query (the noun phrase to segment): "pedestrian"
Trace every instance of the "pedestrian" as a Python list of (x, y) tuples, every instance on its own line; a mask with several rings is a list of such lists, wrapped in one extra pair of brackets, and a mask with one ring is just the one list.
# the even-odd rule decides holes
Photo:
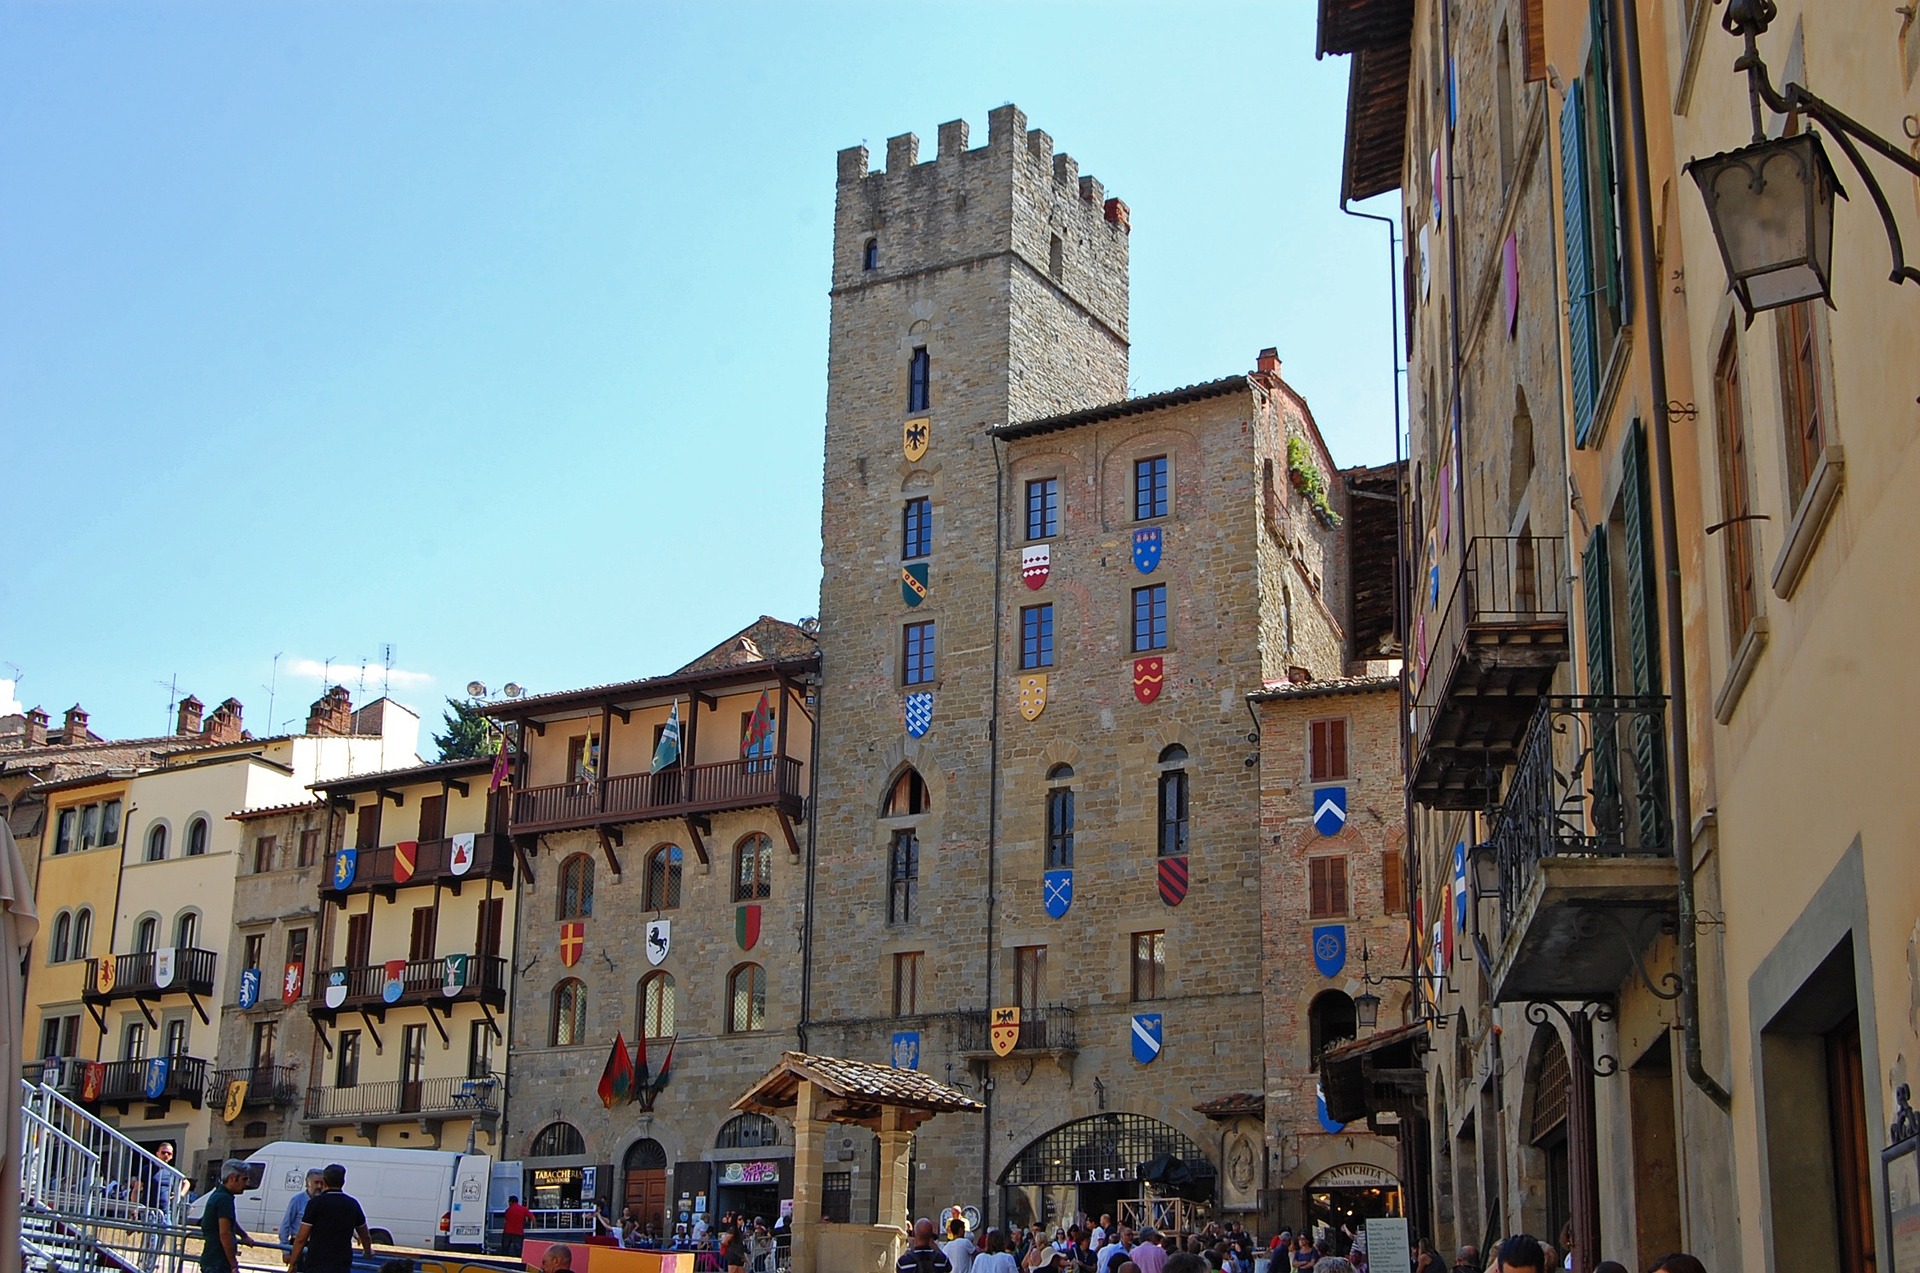
[(1169, 1256), (1164, 1266), (1165, 1273), (1209, 1273), (1209, 1266), (1203, 1256), (1190, 1252), (1182, 1251)]
[(984, 1247), (982, 1252), (972, 1262), (972, 1273), (1018, 1273), (1018, 1265), (1008, 1247), (1006, 1236), (998, 1229), (988, 1229), (984, 1235)]
[(1129, 1226), (1121, 1225), (1113, 1237), (1098, 1253), (1096, 1264), (1097, 1273), (1112, 1273), (1117, 1264), (1125, 1260), (1128, 1253), (1135, 1244), (1136, 1240), (1135, 1234)]
[(1452, 1268), (1452, 1273), (1482, 1273), (1478, 1250), (1474, 1245), (1464, 1245), (1458, 1248)]
[(509, 1195), (508, 1204), (503, 1214), (502, 1226), (503, 1254), (518, 1258), (523, 1253), (525, 1229), (532, 1213), (522, 1202), (518, 1195)]
[(923, 1217), (915, 1222), (908, 1248), (896, 1263), (897, 1273), (952, 1273), (952, 1266), (947, 1256), (936, 1242), (937, 1233), (933, 1220)]
[(1627, 1269), (1619, 1262), (1608, 1260), (1599, 1263), (1594, 1269), (1594, 1273), (1628, 1273)]
[(748, 1254), (752, 1273), (774, 1273), (774, 1264), (775, 1242), (764, 1221), (756, 1218), (751, 1236), (748, 1241)]
[(542, 1273), (571, 1273), (573, 1251), (570, 1245), (563, 1243), (554, 1243), (543, 1252), (541, 1262)]
[[(357, 1237), (366, 1257), (373, 1258), (373, 1250), (364, 1212), (356, 1199), (343, 1191), (347, 1173), (344, 1165), (328, 1164), (323, 1171), (323, 1192), (309, 1200), (291, 1250), (287, 1253), (286, 1264), (291, 1268), (303, 1267), (310, 1273), (351, 1273), (353, 1240)], [(299, 1263), (304, 1252), (308, 1262), (303, 1266)]]
[(1498, 1273), (1517, 1273), (1522, 1270), (1529, 1270), (1533, 1273), (1544, 1273), (1547, 1268), (1546, 1255), (1541, 1243), (1531, 1235), (1515, 1234), (1503, 1241), (1498, 1250), (1495, 1262)]
[(1651, 1273), (1706, 1273), (1703, 1263), (1691, 1254), (1677, 1252), (1665, 1256), (1655, 1265)]
[(323, 1173), (320, 1168), (313, 1168), (306, 1173), (304, 1190), (291, 1196), (278, 1230), (278, 1238), (281, 1246), (290, 1248), (302, 1222), (308, 1201), (322, 1192), (324, 1188)]
[(239, 1263), (237, 1244), (242, 1240), (252, 1245), (252, 1240), (238, 1224), (235, 1209), (235, 1195), (245, 1192), (249, 1178), (248, 1164), (241, 1160), (229, 1159), (222, 1164), (220, 1183), (208, 1194), (200, 1225), (205, 1242), (200, 1259), (202, 1273), (238, 1273)]
[(1297, 1273), (1310, 1273), (1319, 1257), (1308, 1233), (1302, 1232), (1295, 1237), (1294, 1247), (1289, 1257), (1291, 1268)]
[(1138, 1268), (1141, 1273), (1163, 1273), (1168, 1256), (1161, 1242), (1161, 1234), (1151, 1226), (1141, 1228), (1139, 1242), (1129, 1253), (1128, 1257)]
[(954, 1273), (970, 1273), (974, 1259), (980, 1248), (967, 1236), (965, 1220), (957, 1215), (948, 1220), (947, 1231), (948, 1240), (942, 1245), (942, 1250), (950, 1263)]

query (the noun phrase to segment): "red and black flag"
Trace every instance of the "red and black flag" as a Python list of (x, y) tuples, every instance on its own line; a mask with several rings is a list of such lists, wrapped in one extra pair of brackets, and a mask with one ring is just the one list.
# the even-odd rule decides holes
[(635, 1074), (632, 1059), (622, 1033), (617, 1032), (608, 1061), (599, 1082), (597, 1092), (605, 1108), (612, 1109), (615, 1105), (629, 1102), (633, 1096)]

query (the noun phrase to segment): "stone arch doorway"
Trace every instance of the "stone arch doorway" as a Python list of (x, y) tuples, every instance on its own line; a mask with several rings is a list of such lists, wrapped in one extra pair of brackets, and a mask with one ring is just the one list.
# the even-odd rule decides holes
[(1358, 1233), (1366, 1220), (1404, 1215), (1400, 1182), (1393, 1172), (1379, 1165), (1363, 1161), (1351, 1161), (1337, 1164), (1318, 1173), (1304, 1188), (1302, 1202), (1302, 1213), (1310, 1230), (1324, 1224), (1333, 1235), (1336, 1253), (1344, 1253), (1347, 1240), (1343, 1235), (1347, 1231)]
[(1141, 1114), (1109, 1112), (1063, 1124), (1035, 1139), (1012, 1160), (1000, 1176), (1002, 1217), (1008, 1228), (1038, 1221), (1049, 1229), (1065, 1226), (1081, 1213), (1096, 1219), (1103, 1214), (1120, 1215), (1120, 1202), (1144, 1196), (1143, 1184), (1152, 1182), (1154, 1195), (1211, 1203), (1217, 1199), (1216, 1168), (1203, 1149), (1179, 1129)]
[(663, 1147), (654, 1139), (644, 1138), (630, 1146), (623, 1158), (623, 1210), (631, 1211), (644, 1232), (662, 1237), (671, 1232), (667, 1224), (668, 1208), (667, 1156)]

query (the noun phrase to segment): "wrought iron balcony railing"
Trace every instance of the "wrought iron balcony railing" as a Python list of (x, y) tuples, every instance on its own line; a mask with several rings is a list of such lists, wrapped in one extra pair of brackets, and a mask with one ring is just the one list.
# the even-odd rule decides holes
[[(1040, 1009), (1023, 1010), (1018, 1040), (1012, 1053), (1039, 1051), (1077, 1051), (1077, 1029), (1074, 1009), (1061, 1005), (1049, 1005)], [(990, 1031), (990, 1012), (968, 1013), (960, 1022), (959, 1049), (965, 1055), (993, 1054)]]
[(107, 1062), (100, 1068), (98, 1096), (88, 1095), (90, 1101), (127, 1103), (146, 1101), (161, 1103), (176, 1099), (187, 1100), (197, 1108), (202, 1105), (207, 1088), (208, 1063), (203, 1059), (181, 1053), (160, 1058)]
[(1510, 785), (1492, 832), (1500, 870), (1503, 923), (1511, 923), (1541, 859), (1564, 856), (1613, 857), (1670, 854), (1672, 838), (1665, 751), (1665, 697), (1656, 696), (1582, 696), (1543, 698), (1533, 715)]
[(212, 1073), (209, 1089), (209, 1101), (217, 1108), (224, 1102), (230, 1084), (239, 1080), (248, 1084), (242, 1106), (251, 1107), (267, 1105), (293, 1105), (299, 1100), (300, 1090), (295, 1078), (295, 1068), (292, 1064), (278, 1065), (268, 1064), (217, 1070)]
[[(310, 991), (309, 1011), (314, 1016), (327, 1016), (337, 1011), (377, 1010), (385, 1007), (452, 1004), (484, 1001), (496, 1007), (504, 1006), (506, 983), (506, 961), (503, 957), (477, 954), (465, 958), (464, 981), (446, 957), (351, 967), (323, 972)], [(344, 974), (344, 986), (336, 988), (333, 982), (337, 974)], [(337, 988), (340, 992), (335, 1003), (329, 998)]]
[(415, 1080), (391, 1080), (342, 1086), (314, 1086), (307, 1088), (304, 1113), (307, 1122), (353, 1121), (424, 1116), (458, 1117), (494, 1115), (499, 1111), (503, 1086), (499, 1074), (477, 1077), (443, 1077)]
[[(212, 995), (214, 989), (217, 961), (217, 952), (193, 947), (180, 947), (165, 950), (88, 959), (83, 997), (88, 1002), (105, 1003), (121, 998), (140, 997), (150, 998), (172, 994)], [(113, 961), (112, 975), (102, 981), (101, 964), (107, 960)]]

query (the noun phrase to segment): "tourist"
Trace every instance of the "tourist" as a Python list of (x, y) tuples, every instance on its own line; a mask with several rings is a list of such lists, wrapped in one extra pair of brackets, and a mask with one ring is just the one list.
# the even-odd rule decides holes
[(523, 1205), (518, 1195), (510, 1195), (503, 1217), (502, 1226), (503, 1254), (518, 1258), (523, 1252), (526, 1226), (532, 1214), (529, 1208)]
[(948, 1220), (946, 1230), (948, 1239), (942, 1246), (942, 1250), (950, 1263), (954, 1273), (970, 1273), (978, 1247), (967, 1234), (966, 1221), (956, 1214)]
[(988, 1229), (984, 1235), (984, 1246), (982, 1252), (975, 1257), (971, 1266), (973, 1273), (1019, 1273), (1019, 1266), (1008, 1248), (1006, 1236), (999, 1229)]
[(1535, 1238), (1526, 1234), (1515, 1234), (1503, 1241), (1498, 1249), (1495, 1259), (1495, 1266), (1500, 1273), (1519, 1273), (1524, 1270), (1533, 1273), (1544, 1273), (1549, 1266), (1543, 1245)]
[(1141, 1273), (1163, 1273), (1168, 1257), (1162, 1242), (1161, 1234), (1149, 1225), (1141, 1229), (1139, 1243), (1129, 1253), (1128, 1259), (1135, 1264)]
[[(373, 1250), (364, 1212), (356, 1199), (344, 1192), (346, 1168), (339, 1164), (329, 1164), (323, 1171), (323, 1192), (308, 1201), (301, 1225), (286, 1259), (289, 1268), (306, 1268), (309, 1273), (352, 1273), (352, 1241), (357, 1237), (366, 1256), (371, 1260)], [(308, 1262), (302, 1267), (300, 1261), (304, 1251)]]
[(937, 1243), (937, 1231), (932, 1219), (923, 1217), (915, 1222), (908, 1247), (896, 1263), (897, 1273), (952, 1273), (952, 1266), (947, 1256)]
[(200, 1259), (200, 1266), (204, 1273), (238, 1273), (239, 1262), (237, 1241), (253, 1242), (239, 1225), (235, 1212), (235, 1196), (246, 1191), (249, 1175), (247, 1164), (242, 1160), (228, 1159), (222, 1166), (221, 1181), (207, 1196), (200, 1224), (205, 1243)]
[(304, 1191), (291, 1196), (277, 1233), (280, 1244), (290, 1248), (302, 1222), (308, 1201), (324, 1191), (323, 1171), (319, 1168), (312, 1168), (306, 1174)]

